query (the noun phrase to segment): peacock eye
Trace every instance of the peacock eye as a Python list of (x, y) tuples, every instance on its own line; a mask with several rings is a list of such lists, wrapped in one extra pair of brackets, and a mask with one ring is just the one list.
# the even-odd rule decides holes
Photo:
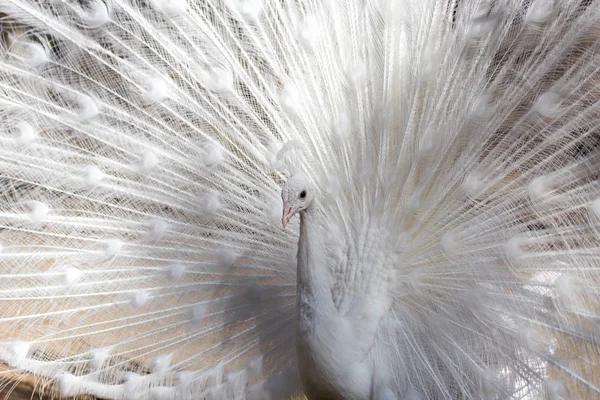
[(302, 199), (304, 199), (306, 196), (306, 191), (304, 190), (302, 191), (301, 192), (299, 197)]

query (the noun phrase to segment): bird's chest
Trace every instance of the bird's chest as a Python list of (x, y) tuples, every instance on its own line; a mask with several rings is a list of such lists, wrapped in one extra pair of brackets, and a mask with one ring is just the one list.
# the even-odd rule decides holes
[(299, 310), (297, 322), (297, 329), (296, 342), (299, 367), (304, 393), (311, 399), (342, 399), (344, 398), (336, 384), (336, 377), (331, 375), (336, 372), (336, 367), (330, 364), (336, 358), (332, 358), (328, 348), (327, 339), (320, 334), (318, 321), (315, 321), (313, 312), (308, 304), (305, 310)]
[(324, 250), (322, 236), (319, 227), (312, 224), (305, 212), (301, 217), (301, 225), (298, 251), (296, 340), (299, 368), (304, 390), (310, 399), (361, 399), (368, 398), (370, 391), (371, 375), (362, 346), (357, 346), (357, 338), (353, 324), (353, 320), (340, 315), (333, 302), (330, 281), (329, 262)]
[(309, 399), (360, 399), (368, 397), (371, 379), (371, 375), (368, 366), (363, 361), (361, 356), (355, 353), (356, 346), (354, 342), (355, 338), (349, 323), (344, 318), (323, 315), (316, 309), (310, 290), (299, 286), (297, 294), (298, 298), (297, 331), (296, 340), (299, 368), (304, 390)]
[(314, 299), (310, 290), (305, 285), (299, 284), (297, 294), (296, 342), (299, 366), (304, 390), (310, 399), (342, 399), (332, 383), (331, 372), (336, 369), (330, 365), (331, 361), (329, 332), (324, 329), (325, 320), (318, 317), (318, 311), (314, 307)]

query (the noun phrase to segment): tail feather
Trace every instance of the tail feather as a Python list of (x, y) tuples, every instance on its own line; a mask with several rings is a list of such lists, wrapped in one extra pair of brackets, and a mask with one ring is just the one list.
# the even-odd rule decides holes
[[(142, 388), (151, 389), (154, 397), (164, 398), (201, 393), (218, 384), (224, 393), (211, 396), (239, 397), (247, 382), (252, 385), (270, 375), (293, 376), (294, 338), (295, 271), (292, 262), (294, 239), (277, 231), (271, 217), (276, 202), (280, 175), (273, 174), (268, 146), (280, 140), (287, 124), (273, 102), (275, 86), (268, 81), (273, 72), (257, 69), (263, 55), (249, 46), (258, 34), (248, 29), (244, 38), (234, 32), (228, 9), (199, 4), (188, 5), (188, 14), (165, 2), (152, 3), (149, 9), (126, 2), (90, 2), (89, 7), (55, 2), (5, 2), (2, 10), (28, 29), (8, 37), (1, 66), (3, 115), (9, 129), (1, 162), (5, 204), (1, 216), (3, 253), (2, 330), (7, 335), (1, 353), (11, 367), (56, 380), (63, 396), (87, 393), (110, 398), (130, 398)], [(263, 365), (259, 374), (247, 377), (247, 360)], [(280, 388), (269, 379), (259, 393)], [(271, 58), (274, 48), (260, 47)], [(293, 392), (298, 384), (291, 384), (285, 389)], [(279, 63), (270, 66), (281, 73)], [(244, 373), (224, 377), (238, 370)], [(189, 377), (184, 371), (198, 371)]]
[[(0, 332), (0, 358), (10, 366), (0, 377), (25, 370), (50, 382), (49, 396), (89, 394), (107, 398), (282, 398), (299, 390), (295, 345), (297, 227), (281, 232), (279, 189), (285, 176), (301, 171), (320, 186), (334, 302), (344, 316), (389, 296), (391, 307), (377, 329), (376, 358), (392, 372), (390, 380), (400, 398), (557, 398), (598, 396), (598, 226), (600, 222), (598, 65), (600, 61), (597, 1), (377, 1), (95, 0), (77, 2), (5, 0), (0, 5), (4, 27), (0, 65), (0, 191)], [(356, 269), (366, 259), (372, 270)]]

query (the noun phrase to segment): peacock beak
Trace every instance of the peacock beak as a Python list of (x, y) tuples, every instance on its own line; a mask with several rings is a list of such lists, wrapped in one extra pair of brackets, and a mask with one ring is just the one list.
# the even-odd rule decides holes
[(291, 218), (295, 213), (296, 211), (293, 206), (288, 204), (289, 203), (284, 203), (283, 209), (282, 222), (283, 230), (286, 226)]

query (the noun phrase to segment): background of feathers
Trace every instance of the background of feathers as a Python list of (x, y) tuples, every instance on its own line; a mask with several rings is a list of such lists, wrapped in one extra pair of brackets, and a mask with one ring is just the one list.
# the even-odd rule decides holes
[[(0, 378), (3, 382), (0, 393), (8, 398), (17, 399), (39, 398), (36, 393), (40, 392), (52, 396), (56, 396), (56, 389), (53, 382), (45, 381), (41, 378), (35, 378), (30, 374), (15, 373), (8, 365), (0, 364)], [(581, 33), (581, 39), (578, 47), (574, 48), (572, 53), (564, 56), (564, 64), (547, 74), (546, 79), (549, 88), (556, 79), (561, 77), (569, 68), (577, 62), (579, 56), (584, 53), (583, 49), (596, 44), (600, 35), (600, 27)], [(567, 360), (574, 354), (593, 345), (586, 341), (580, 341), (569, 335), (558, 336), (556, 336), (556, 356), (563, 360)], [(600, 361), (597, 349), (590, 347), (588, 354), (592, 357), (580, 372), (591, 382), (600, 385)], [(567, 150), (567, 154), (574, 158), (592, 153), (600, 149), (600, 130), (593, 134), (577, 148)], [(17, 34), (28, 31), (28, 27), (14, 23), (10, 15), (0, 15), (0, 38), (6, 47), (8, 34)], [(587, 101), (595, 102), (600, 100), (600, 73), (596, 70), (594, 75), (589, 77), (587, 86), (577, 89), (585, 94)], [(0, 202), (10, 199), (15, 200), (22, 196), (30, 188), (26, 185), (14, 186), (1, 182)], [(515, 36), (507, 35), (506, 44), (496, 55), (498, 66), (511, 57), (511, 43), (520, 39)], [(600, 315), (600, 305), (597, 294), (591, 294), (583, 301), (592, 309)], [(130, 368), (137, 371), (144, 369), (136, 359), (124, 360), (124, 369)], [(560, 380), (566, 373), (551, 366), (549, 370), (549, 377)], [(57, 358), (58, 354), (41, 353), (32, 355), (42, 360), (51, 360)], [(529, 107), (524, 107), (513, 110), (512, 121), (519, 119)], [(504, 136), (506, 126), (510, 127), (511, 120), (507, 120), (504, 126), (498, 126), (498, 137)], [(0, 335), (8, 336), (16, 334), (4, 329), (9, 327), (0, 325)], [(0, 301), (0, 310), (8, 310), (10, 305)], [(574, 398), (578, 397), (577, 387), (569, 387)], [(78, 396), (79, 399), (91, 399), (91, 396)], [(515, 80), (524, 79), (515, 72)], [(589, 2), (582, 1), (582, 11)], [(536, 225), (532, 223), (531, 230), (537, 230)], [(530, 2), (524, 0), (524, 8)], [(540, 160), (529, 160), (534, 163)], [(57, 47), (54, 51), (61, 52)], [(596, 179), (600, 177), (600, 172)]]

